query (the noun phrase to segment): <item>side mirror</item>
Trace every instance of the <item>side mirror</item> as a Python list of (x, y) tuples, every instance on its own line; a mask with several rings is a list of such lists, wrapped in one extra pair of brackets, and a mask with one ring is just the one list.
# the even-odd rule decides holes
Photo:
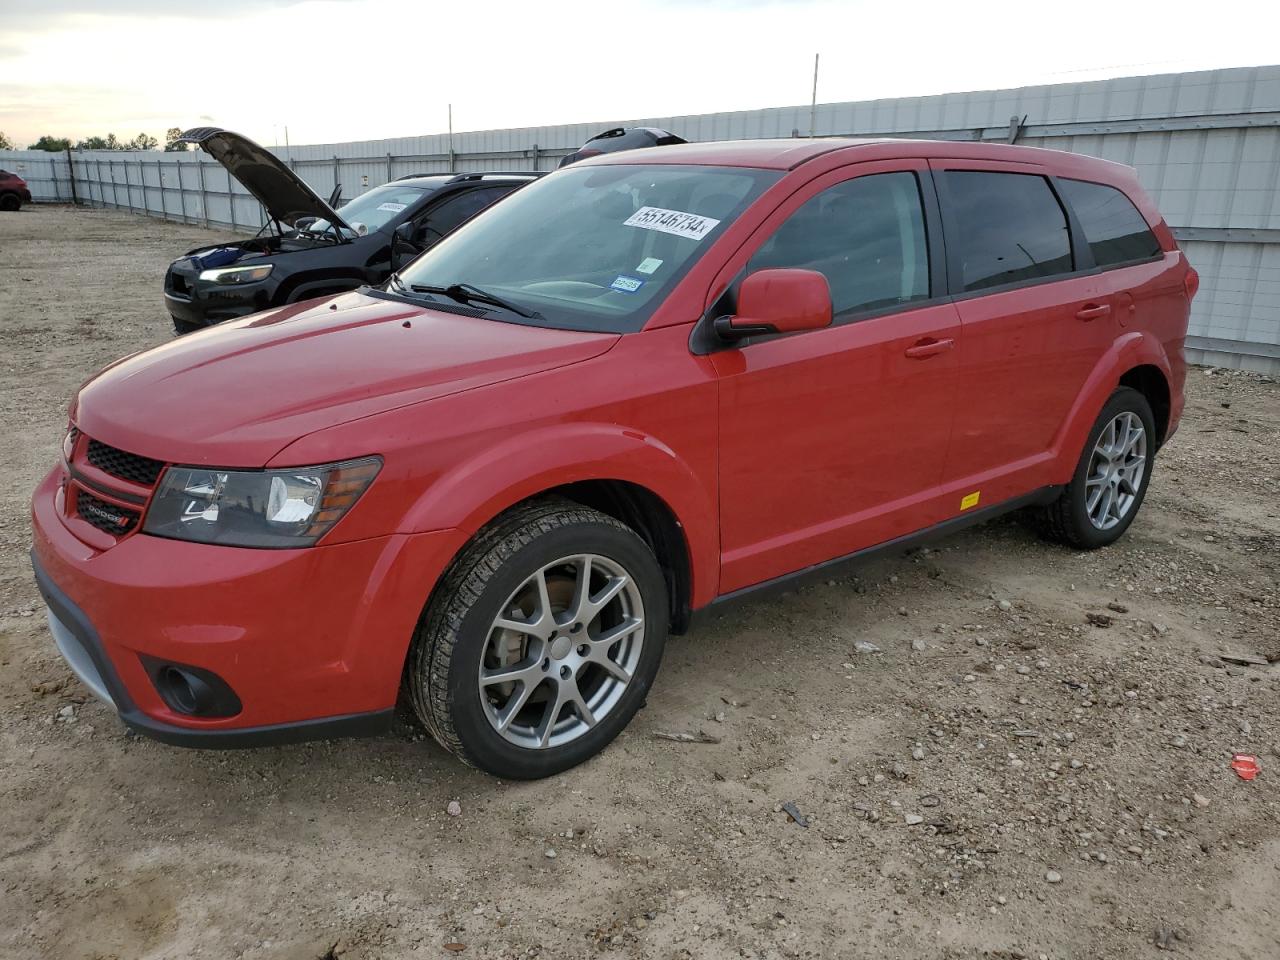
[(788, 333), (827, 327), (832, 323), (832, 305), (828, 281), (822, 273), (807, 269), (780, 268), (760, 270), (744, 278), (737, 295), (738, 311), (736, 315), (717, 318), (714, 322), (714, 330), (723, 340), (732, 341), (761, 334)]
[(398, 265), (398, 245), (407, 244), (417, 253), (417, 248), (412, 242), (415, 230), (413, 222), (406, 221), (394, 229), (390, 247), (390, 269), (394, 272)]

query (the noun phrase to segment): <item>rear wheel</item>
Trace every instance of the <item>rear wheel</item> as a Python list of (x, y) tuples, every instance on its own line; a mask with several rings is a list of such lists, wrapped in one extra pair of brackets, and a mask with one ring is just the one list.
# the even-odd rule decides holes
[(1152, 471), (1156, 435), (1151, 407), (1143, 394), (1131, 388), (1121, 387), (1114, 392), (1095, 422), (1070, 482), (1055, 502), (1044, 508), (1040, 518), (1043, 531), (1051, 538), (1078, 548), (1093, 549), (1115, 542), (1129, 527), (1143, 502)]
[(21, 205), (21, 199), (16, 193), (5, 193), (0, 196), (0, 210), (7, 211), (16, 211), (20, 209)]
[(562, 499), (547, 499), (517, 508), (495, 521), (465, 549), (441, 581), (415, 637), (407, 665), (407, 685), (416, 714), (440, 743), (465, 761), (496, 776), (531, 780), (560, 772), (598, 753), (623, 729), (643, 702), (659, 666), (668, 628), (666, 585), (653, 551), (631, 529), (606, 515)]

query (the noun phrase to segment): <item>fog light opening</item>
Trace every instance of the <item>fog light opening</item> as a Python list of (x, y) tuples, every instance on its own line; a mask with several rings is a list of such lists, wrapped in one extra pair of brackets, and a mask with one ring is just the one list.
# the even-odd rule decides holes
[(187, 716), (207, 718), (223, 718), (237, 715), (242, 708), (239, 698), (223, 679), (206, 669), (159, 661), (147, 657), (143, 657), (156, 689), (164, 703), (174, 712)]
[(197, 677), (172, 665), (162, 668), (157, 678), (175, 709), (185, 714), (196, 715), (206, 712), (212, 703), (212, 692), (208, 686)]

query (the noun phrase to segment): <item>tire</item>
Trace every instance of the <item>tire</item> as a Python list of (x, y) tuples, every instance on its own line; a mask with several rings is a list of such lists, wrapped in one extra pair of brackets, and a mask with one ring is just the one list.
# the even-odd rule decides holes
[[(512, 509), (479, 533), (446, 571), (433, 595), (416, 632), (406, 663), (406, 686), (415, 712), (437, 741), (463, 761), (501, 778), (527, 780), (553, 775), (585, 761), (611, 742), (643, 704), (660, 663), (670, 622), (666, 583), (652, 550), (633, 530), (607, 515), (561, 498), (546, 498)], [(525, 675), (512, 682), (494, 681), (494, 675)], [(583, 568), (588, 571), (584, 603), (580, 603)]]
[(0, 211), (6, 211), (10, 212), (20, 210), (21, 204), (21, 199), (16, 193), (5, 193), (0, 196)]
[[(1095, 549), (1112, 544), (1123, 535), (1135, 518), (1144, 500), (1154, 465), (1156, 434), (1152, 410), (1146, 398), (1138, 391), (1128, 387), (1120, 387), (1111, 395), (1091, 429), (1071, 480), (1056, 501), (1044, 508), (1037, 519), (1040, 530), (1047, 538), (1081, 549)], [(1136, 483), (1131, 482), (1135, 470), (1125, 465), (1123, 473), (1128, 476), (1113, 491), (1114, 500), (1107, 502), (1104, 488), (1100, 503), (1093, 500), (1094, 492), (1111, 485), (1110, 481), (1098, 479), (1101, 474), (1110, 473), (1099, 446), (1111, 425), (1126, 421), (1133, 430), (1135, 416), (1143, 431), (1141, 472)], [(1118, 504), (1104, 517), (1100, 514), (1108, 503)], [(1124, 465), (1135, 462), (1133, 454), (1121, 456)], [(1109, 441), (1119, 434), (1108, 434), (1108, 447), (1115, 448)]]
[(183, 320), (176, 317), (171, 317), (175, 336), (182, 336), (205, 328), (202, 325)]

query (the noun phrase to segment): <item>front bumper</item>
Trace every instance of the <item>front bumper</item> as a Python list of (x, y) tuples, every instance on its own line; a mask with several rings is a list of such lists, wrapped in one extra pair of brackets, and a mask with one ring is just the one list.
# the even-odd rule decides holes
[(250, 315), (269, 308), (273, 305), (277, 284), (273, 276), (259, 282), (240, 286), (228, 286), (199, 281), (195, 271), (184, 271), (171, 266), (165, 280), (164, 293), (166, 307), (171, 317), (188, 325), (207, 326)]
[[(387, 729), (395, 704), (407, 649), (428, 594), (455, 549), (454, 531), (401, 535), (295, 550), (258, 550), (185, 543), (133, 533), (103, 551), (86, 544), (71, 532), (55, 508), (59, 471), (52, 472), (33, 498), (33, 568), (49, 611), (54, 640), (71, 669), (133, 729), (167, 743), (200, 747), (243, 747), (331, 737), (374, 734)], [(150, 660), (193, 666), (216, 674), (237, 694), (242, 708), (232, 717), (204, 718), (178, 713), (161, 698), (146, 664)]]

